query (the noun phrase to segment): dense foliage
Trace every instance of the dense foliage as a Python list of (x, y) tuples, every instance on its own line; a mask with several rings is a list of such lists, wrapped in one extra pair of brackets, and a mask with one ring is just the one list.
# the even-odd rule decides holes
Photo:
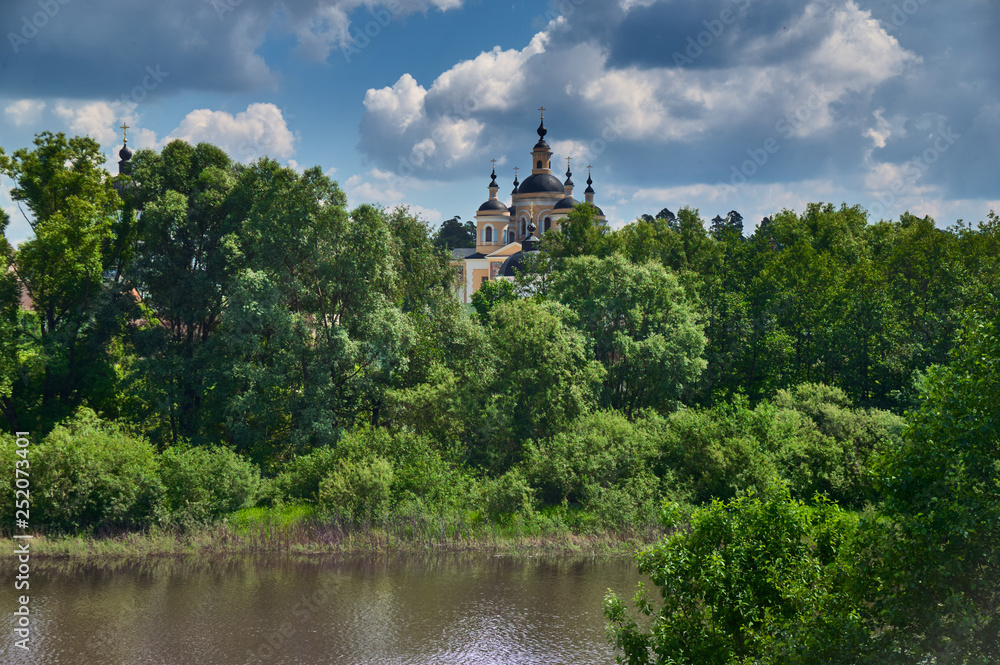
[[(1000, 217), (940, 229), (930, 217), (869, 220), (863, 208), (811, 203), (800, 215), (786, 209), (749, 230), (736, 210), (705, 223), (696, 209), (662, 210), (612, 231), (595, 221), (595, 208), (581, 204), (525, 258), (516, 282), (488, 281), (467, 307), (456, 299), (450, 249), (474, 246), (474, 224), (453, 217), (435, 232), (404, 208), (348, 207), (345, 195), (317, 166), (300, 173), (267, 159), (241, 165), (213, 145), (178, 142), (136, 153), (130, 176), (107, 175), (97, 142), (43, 132), (31, 148), (0, 154), (0, 171), (34, 235), (16, 248), (2, 242), (6, 268), (0, 281), (0, 409), (9, 431), (31, 432), (32, 524), (53, 532), (110, 532), (159, 525), (181, 529), (222, 519), (243, 507), (304, 504), (322, 518), (366, 527), (398, 516), (451, 516), (456, 524), (490, 522), (528, 531), (670, 533), (639, 561), (662, 591), (662, 609), (639, 598), (652, 627), (632, 621), (616, 598), (607, 606), (624, 659), (634, 663), (996, 662), (1000, 496), (997, 300), (1000, 295)], [(29, 464), (4, 433), (0, 461), (5, 479)], [(15, 496), (7, 492), (0, 513), (12, 517)], [(668, 526), (657, 525), (666, 501)]]

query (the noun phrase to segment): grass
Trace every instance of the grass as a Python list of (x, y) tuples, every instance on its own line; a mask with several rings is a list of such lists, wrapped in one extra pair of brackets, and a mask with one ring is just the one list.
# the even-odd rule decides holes
[(615, 530), (573, 529), (559, 518), (535, 513), (529, 516), (509, 515), (496, 520), (485, 519), (476, 512), (459, 512), (437, 516), (421, 514), (394, 515), (378, 520), (354, 521), (320, 514), (310, 505), (283, 505), (278, 507), (243, 509), (214, 524), (184, 528), (152, 527), (146, 531), (84, 535), (37, 536), (32, 542), (32, 558), (74, 559), (84, 561), (133, 560), (151, 557), (282, 553), (304, 555), (452, 552), (475, 552), (527, 556), (561, 554), (588, 555), (626, 555), (658, 539), (663, 534), (662, 527), (653, 526)]

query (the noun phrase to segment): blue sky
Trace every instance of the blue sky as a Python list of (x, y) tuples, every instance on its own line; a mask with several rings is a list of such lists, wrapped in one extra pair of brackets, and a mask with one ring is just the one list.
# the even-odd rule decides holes
[[(615, 226), (664, 208), (697, 207), (705, 219), (736, 208), (750, 225), (786, 207), (800, 212), (812, 200), (863, 205), (873, 219), (896, 218), (905, 211), (932, 216), (944, 227), (960, 219), (974, 223), (1000, 207), (1000, 3), (992, 0), (561, 0), (552, 3), (463, 0), (3, 0), (0, 17), (0, 144), (7, 152), (29, 145), (36, 132), (46, 130), (89, 135), (101, 142), (114, 171), (122, 121), (128, 122), (130, 148), (160, 147), (173, 138), (216, 143), (241, 161), (268, 155), (299, 169), (318, 164), (346, 190), (350, 203), (406, 204), (433, 224), (456, 215), (469, 220), (487, 195), (491, 158), (508, 195), (515, 165), (527, 169), (541, 105), (559, 165), (570, 155), (577, 184), (592, 163), (596, 200)], [(11, 182), (0, 179), (0, 203), (13, 218), (7, 237), (17, 243), (31, 230), (6, 193)]]

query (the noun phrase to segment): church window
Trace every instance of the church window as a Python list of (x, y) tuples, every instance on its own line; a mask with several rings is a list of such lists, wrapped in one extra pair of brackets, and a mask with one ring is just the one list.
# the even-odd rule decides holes
[(538, 159), (536, 168), (541, 169), (542, 167), (542, 161)]
[(489, 243), (493, 241), (493, 231), (492, 227), (488, 226), (484, 228), (484, 243)]
[(520, 234), (522, 237), (526, 235), (526, 220), (522, 217), (521, 222)]
[(551, 226), (551, 218), (547, 217), (544, 220), (544, 231), (546, 231), (550, 230)]

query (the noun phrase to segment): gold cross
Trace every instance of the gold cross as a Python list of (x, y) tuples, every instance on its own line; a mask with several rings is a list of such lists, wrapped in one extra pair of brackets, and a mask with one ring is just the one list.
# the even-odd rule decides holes
[(497, 160), (495, 158), (491, 160), (492, 165), (493, 167), (494, 172), (495, 170), (495, 165)]
[(567, 169), (569, 172), (570, 168), (570, 165), (571, 157), (567, 157), (566, 159), (567, 163)]
[(543, 106), (539, 108), (539, 110), (541, 114), (541, 119), (544, 119), (544, 110), (546, 110), (544, 106)]
[(591, 175), (591, 170), (592, 166), (590, 165), (587, 166), (588, 170), (588, 177), (592, 176)]
[(127, 129), (128, 127), (123, 120), (123, 124), (121, 127), (123, 130), (123, 143), (128, 141), (127, 140)]
[(515, 174), (515, 180), (517, 180), (518, 176), (518, 172), (519, 168), (515, 166), (514, 168)]

